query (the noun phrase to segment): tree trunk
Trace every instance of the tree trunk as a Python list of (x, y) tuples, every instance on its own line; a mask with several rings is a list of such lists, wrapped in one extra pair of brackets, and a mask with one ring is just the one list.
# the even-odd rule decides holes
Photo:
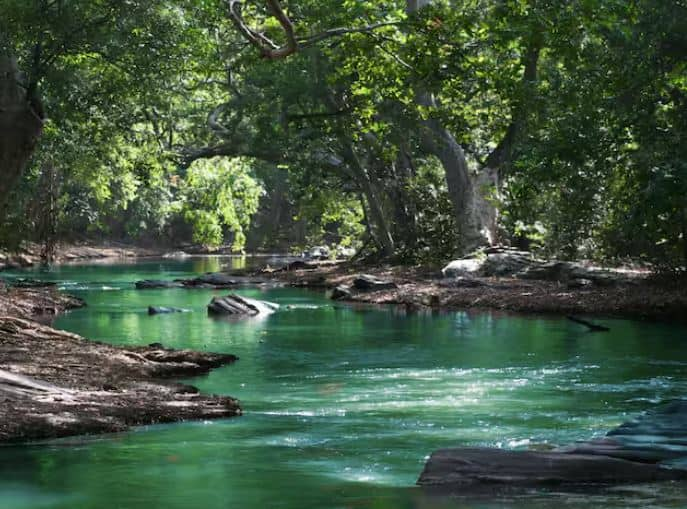
[(461, 253), (466, 253), (482, 245), (495, 243), (496, 238), (496, 208), (487, 199), (488, 190), (495, 184), (497, 171), (484, 171), (471, 176), (463, 149), (450, 132), (436, 119), (430, 119), (423, 122), (421, 137), (421, 145), (424, 150), (438, 158), (444, 169), (448, 192), (452, 204)]
[(355, 152), (351, 143), (347, 141), (343, 143), (343, 157), (354, 176), (356, 181), (359, 185), (368, 203), (370, 218), (376, 229), (376, 238), (379, 242), (381, 246), (383, 255), (388, 257), (393, 255), (395, 251), (395, 242), (391, 233), (378, 193), (362, 163)]
[[(452, 203), (461, 253), (465, 253), (485, 244), (493, 244), (496, 236), (496, 207), (486, 199), (485, 188), (491, 177), (492, 171), (480, 176), (476, 182), (472, 181), (464, 151), (451, 132), (436, 119), (429, 119), (422, 122), (420, 138), (422, 149), (439, 159), (445, 172), (445, 177), (450, 199)], [(435, 98), (425, 90), (416, 90), (416, 101), (422, 106), (436, 106)], [(431, 4), (433, 0), (407, 0), (406, 7), (407, 14), (412, 14)]]
[(404, 146), (399, 146), (399, 152), (395, 162), (392, 166), (393, 174), (393, 179), (391, 183), (391, 188), (395, 223), (394, 236), (397, 242), (402, 241), (405, 249), (412, 252), (416, 249), (418, 241), (417, 222), (417, 207), (414, 198), (409, 192), (408, 187), (415, 172), (413, 166), (412, 160), (408, 154)]
[(0, 210), (4, 209), (9, 199), (9, 193), (18, 181), (28, 164), (34, 151), (36, 143), (41, 133), (43, 121), (41, 108), (35, 98), (27, 96), (26, 90), (21, 86), (19, 73), (15, 59), (7, 53), (0, 53)]

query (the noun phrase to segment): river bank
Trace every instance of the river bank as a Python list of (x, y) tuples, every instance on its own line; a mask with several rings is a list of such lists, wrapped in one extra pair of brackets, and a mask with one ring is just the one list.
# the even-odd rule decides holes
[[(569, 282), (538, 280), (526, 280), (510, 276), (496, 276), (444, 277), (438, 268), (394, 266), (373, 267), (348, 263), (309, 263), (305, 265), (296, 265), (290, 270), (262, 270), (261, 274), (295, 287), (330, 289), (340, 288), (346, 291), (339, 300), (358, 303), (399, 305), (411, 312), (423, 309), (446, 310), (495, 310), (523, 313), (568, 315), (573, 314), (682, 322), (687, 320), (687, 287), (672, 279), (654, 278), (647, 273), (626, 274), (603, 284), (584, 284), (577, 287)], [(354, 282), (361, 274), (368, 274), (389, 285), (357, 290)]]
[[(85, 243), (59, 244), (55, 247), (55, 256), (53, 263), (59, 264), (81, 262), (105, 262), (130, 259), (162, 257), (168, 250), (127, 245), (111, 242)], [(18, 249), (11, 251), (0, 249), (0, 271), (33, 267), (41, 264), (42, 245), (26, 242)]]
[(238, 401), (229, 397), (200, 394), (194, 387), (168, 381), (174, 377), (188, 377), (206, 373), (213, 368), (238, 360), (232, 355), (168, 349), (157, 343), (146, 347), (124, 348), (87, 340), (77, 335), (54, 329), (34, 320), (50, 318), (68, 309), (85, 305), (81, 300), (61, 294), (52, 288), (6, 288), (0, 288), (0, 397), (3, 401), (0, 411), (0, 443), (52, 438), (74, 435), (122, 431), (132, 426), (197, 419), (208, 419), (240, 415), (241, 411)]

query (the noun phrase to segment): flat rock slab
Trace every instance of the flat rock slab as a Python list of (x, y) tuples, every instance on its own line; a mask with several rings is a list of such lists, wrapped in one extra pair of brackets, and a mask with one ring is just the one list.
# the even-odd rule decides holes
[(207, 373), (210, 369), (234, 362), (237, 358), (232, 355), (167, 349), (158, 344), (146, 347), (122, 348), (84, 339), (77, 335), (53, 329), (28, 320), (0, 316), (0, 443), (61, 437), (71, 435), (121, 431), (131, 426), (196, 419), (209, 419), (238, 415), (242, 412), (236, 399), (223, 396), (202, 395), (194, 387), (167, 381), (170, 377), (187, 377)]
[(687, 479), (687, 400), (677, 400), (652, 409), (610, 431), (605, 437), (557, 448), (549, 452), (517, 451), (483, 448), (460, 448), (439, 450), (433, 454), (427, 463), (418, 483), (423, 485), (495, 483), (512, 484), (534, 484), (553, 483), (586, 484), (592, 483), (605, 484), (680, 479)]
[(208, 305), (208, 313), (212, 315), (237, 316), (250, 316), (267, 315), (272, 313), (278, 309), (279, 305), (274, 303), (252, 299), (234, 294), (232, 294), (222, 297), (214, 297)]
[(597, 455), (569, 454), (553, 452), (513, 451), (490, 448), (455, 448), (439, 450), (432, 454), (417, 482), (419, 485), (430, 486), (451, 485), (468, 489), (472, 486), (484, 484), (533, 485), (582, 484), (609, 484), (674, 480), (687, 479), (687, 470), (670, 469), (655, 464), (635, 462), (617, 458)]

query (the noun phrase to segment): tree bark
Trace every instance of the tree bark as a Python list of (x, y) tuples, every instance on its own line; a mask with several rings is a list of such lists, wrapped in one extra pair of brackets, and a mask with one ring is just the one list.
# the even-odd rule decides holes
[(395, 251), (395, 242), (388, 224), (378, 193), (370, 179), (368, 173), (356, 153), (350, 140), (343, 142), (343, 158), (353, 175), (368, 203), (370, 218), (376, 229), (376, 238), (379, 242), (382, 249), (382, 254), (387, 257), (393, 255)]
[(41, 108), (35, 93), (29, 94), (20, 82), (20, 76), (15, 58), (7, 52), (0, 52), (0, 212), (4, 209), (9, 199), (10, 192), (16, 184), (29, 163), (42, 130), (43, 121)]
[[(490, 175), (483, 175), (479, 182), (472, 181), (464, 151), (451, 132), (438, 119), (428, 119), (421, 123), (420, 143), (423, 150), (437, 157), (444, 168), (447, 187), (453, 210), (461, 254), (466, 253), (482, 245), (495, 243), (496, 238), (496, 208), (486, 198), (484, 189), (489, 182), (486, 178)], [(416, 101), (423, 106), (436, 106), (436, 99), (427, 90), (416, 90)], [(407, 14), (413, 14), (431, 4), (433, 0), (407, 0), (406, 7)]]

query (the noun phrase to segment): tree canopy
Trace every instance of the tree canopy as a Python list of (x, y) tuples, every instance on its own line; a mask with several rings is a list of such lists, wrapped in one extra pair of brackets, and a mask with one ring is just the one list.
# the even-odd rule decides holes
[(687, 39), (687, 3), (682, 0), (621, 1), (463, 0), (322, 1), (318, 0), (6, 0), (0, 7), (0, 104), (19, 103), (24, 132), (16, 129), (19, 117), (0, 112), (3, 216), (0, 235), (3, 242), (87, 237), (170, 243), (230, 244), (235, 250), (284, 248), (322, 242), (357, 246), (366, 252), (407, 261), (442, 260), (490, 243), (509, 243), (563, 257), (647, 261), (674, 269), (687, 262)]

